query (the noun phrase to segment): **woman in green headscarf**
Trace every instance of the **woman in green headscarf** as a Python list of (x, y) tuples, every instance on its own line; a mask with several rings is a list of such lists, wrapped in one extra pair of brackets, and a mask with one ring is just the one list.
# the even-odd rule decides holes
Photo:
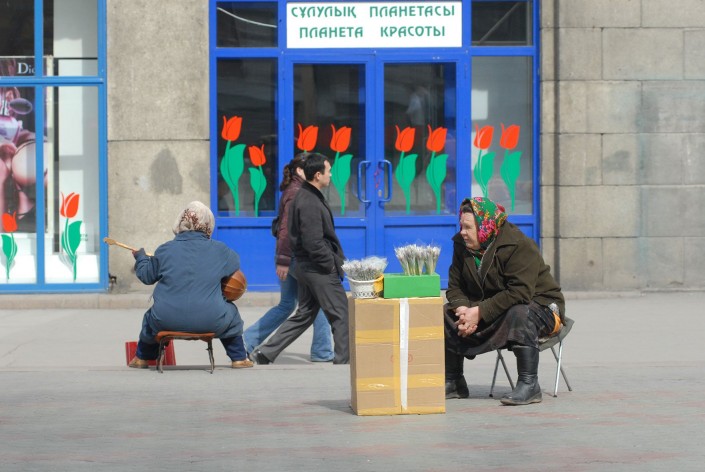
[(453, 237), (454, 247), (446, 295), (448, 302), (445, 307), (446, 369), (446, 398), (468, 398), (469, 392), (463, 373), (464, 357), (472, 358), (476, 355), (502, 348), (512, 349), (517, 359), (518, 381), (515, 389), (500, 400), (505, 405), (519, 405), (540, 402), (542, 397), (537, 376), (539, 358), (538, 339), (558, 331), (565, 311), (564, 299), (560, 287), (550, 273), (550, 268), (544, 261), (535, 242), (524, 234), (518, 227), (508, 221), (504, 208), (487, 199), (478, 197), (464, 199), (460, 208), (460, 231)]

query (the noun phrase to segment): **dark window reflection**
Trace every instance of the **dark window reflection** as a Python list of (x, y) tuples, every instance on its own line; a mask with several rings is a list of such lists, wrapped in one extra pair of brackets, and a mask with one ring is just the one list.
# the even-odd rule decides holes
[[(217, 127), (219, 177), (218, 178), (218, 211), (230, 216), (254, 216), (254, 194), (248, 169), (252, 164), (249, 152), (249, 146), (265, 147), (266, 163), (262, 167), (267, 186), (258, 203), (258, 216), (275, 209), (275, 193), (281, 179), (278, 170), (277, 116), (275, 107), (277, 78), (276, 73), (276, 61), (271, 59), (231, 60), (218, 60), (217, 69)], [(244, 167), (238, 182), (237, 199), (220, 171), (220, 164), (225, 152), (227, 143), (222, 137), (223, 117), (230, 118), (237, 116), (242, 118), (241, 130), (237, 140), (231, 142), (231, 146), (244, 145), (243, 162)]]
[(277, 2), (266, 3), (254, 2), (236, 3), (219, 3), (217, 7), (217, 47), (277, 47)]
[(504, 1), (500, 2), (494, 1), (474, 1), (472, 5), (472, 44), (478, 46), (503, 45), (507, 46), (514, 45), (532, 45), (531, 30), (531, 1)]

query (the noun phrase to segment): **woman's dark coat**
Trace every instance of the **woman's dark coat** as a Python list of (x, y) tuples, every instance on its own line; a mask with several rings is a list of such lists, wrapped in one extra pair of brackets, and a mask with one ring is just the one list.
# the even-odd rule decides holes
[(488, 324), (504, 313), (511, 307), (518, 304), (528, 304), (532, 301), (547, 307), (552, 303), (557, 303), (562, 318), (565, 313), (565, 303), (560, 287), (550, 273), (550, 268), (544, 261), (535, 242), (522, 233), (518, 227), (506, 221), (502, 226), (495, 241), (486, 251), (478, 269), (459, 232), (453, 238), (453, 258), (449, 271), (448, 287), (446, 297), (450, 308), (479, 306), (481, 318)]

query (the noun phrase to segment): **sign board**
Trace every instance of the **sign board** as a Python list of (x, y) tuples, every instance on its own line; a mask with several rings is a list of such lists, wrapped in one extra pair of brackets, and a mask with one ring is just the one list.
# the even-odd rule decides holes
[(426, 2), (363, 2), (287, 3), (287, 48), (381, 48), (462, 47), (462, 1), (428, 1)]

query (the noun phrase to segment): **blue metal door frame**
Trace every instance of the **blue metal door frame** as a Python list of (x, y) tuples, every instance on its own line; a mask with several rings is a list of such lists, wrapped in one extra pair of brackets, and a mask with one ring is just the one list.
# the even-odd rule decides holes
[[(336, 225), (343, 234), (346, 229), (368, 226), (369, 230), (365, 234), (366, 254), (347, 253), (348, 257), (354, 258), (370, 255), (387, 255), (391, 266), (398, 264), (389, 245), (399, 243), (384, 234), (385, 228), (404, 228), (427, 227), (426, 235), (432, 235), (434, 226), (444, 237), (457, 231), (457, 215), (423, 216), (386, 216), (380, 200), (374, 196), (374, 182), (369, 176), (370, 170), (380, 166), (384, 151), (380, 123), (384, 123), (384, 64), (448, 62), (456, 63), (457, 155), (457, 180), (456, 209), (465, 196), (469, 196), (472, 179), (470, 134), (472, 129), (471, 98), (472, 58), (482, 56), (517, 56), (530, 57), (533, 72), (532, 99), (533, 146), (532, 177), (532, 213), (527, 215), (510, 215), (509, 219), (539, 243), (540, 235), (539, 94), (538, 78), (539, 64), (539, 1), (531, 3), (532, 30), (533, 40), (529, 46), (475, 46), (471, 44), (471, 14), (472, 0), (463, 0), (463, 46), (458, 48), (362, 49), (316, 49), (296, 50), (286, 48), (287, 4), (292, 2), (278, 0), (278, 47), (230, 49), (216, 47), (215, 20), (217, 0), (211, 0), (211, 75), (211, 109), (216, 110), (215, 60), (226, 57), (241, 58), (277, 58), (279, 62), (278, 90), (276, 107), (279, 118), (280, 168), (293, 157), (293, 147), (280, 145), (292, 141), (296, 133), (293, 117), (293, 84), (289, 82), (293, 76), (293, 65), (298, 63), (315, 64), (340, 63), (365, 65), (365, 95), (367, 104), (377, 104), (366, 107), (367, 127), (365, 148), (368, 156), (372, 156), (365, 182), (365, 197), (370, 200), (364, 219), (336, 217)], [(273, 239), (268, 234), (271, 218), (217, 218), (217, 227), (237, 231), (237, 227), (247, 227), (247, 238), (259, 233), (262, 238)], [(273, 273), (273, 267), (252, 267), (251, 288), (255, 290), (277, 290), (277, 282), (269, 273)], [(217, 118), (213, 112), (211, 116), (212, 182), (212, 203), (217, 201), (216, 188), (217, 168), (216, 141), (220, 132)], [(261, 251), (273, 251), (273, 243), (260, 244)], [(444, 239), (444, 252), (449, 262), (451, 247)], [(439, 272), (445, 280), (444, 262), (439, 262)]]
[[(45, 112), (45, 87), (69, 87), (73, 86), (96, 87), (98, 92), (99, 176), (99, 237), (101, 241), (107, 234), (108, 219), (107, 208), (107, 114), (106, 69), (106, 0), (97, 0), (97, 35), (98, 39), (97, 52), (98, 74), (94, 76), (44, 76), (44, 0), (34, 0), (34, 74), (30, 77), (0, 77), (0, 86), (33, 87), (35, 91), (35, 113), (38, 118), (37, 123), (43, 123)], [(106, 245), (101, 244), (99, 251), (99, 283), (45, 283), (45, 244), (43, 235), (46, 229), (44, 218), (46, 211), (44, 186), (37, 184), (35, 201), (36, 215), (36, 246), (37, 282), (32, 283), (0, 285), (0, 293), (45, 293), (96, 292), (105, 291), (108, 287), (108, 251)], [(35, 169), (44, 169), (44, 146), (36, 146)], [(44, 126), (36, 126), (35, 135), (36, 142), (44, 142)]]

